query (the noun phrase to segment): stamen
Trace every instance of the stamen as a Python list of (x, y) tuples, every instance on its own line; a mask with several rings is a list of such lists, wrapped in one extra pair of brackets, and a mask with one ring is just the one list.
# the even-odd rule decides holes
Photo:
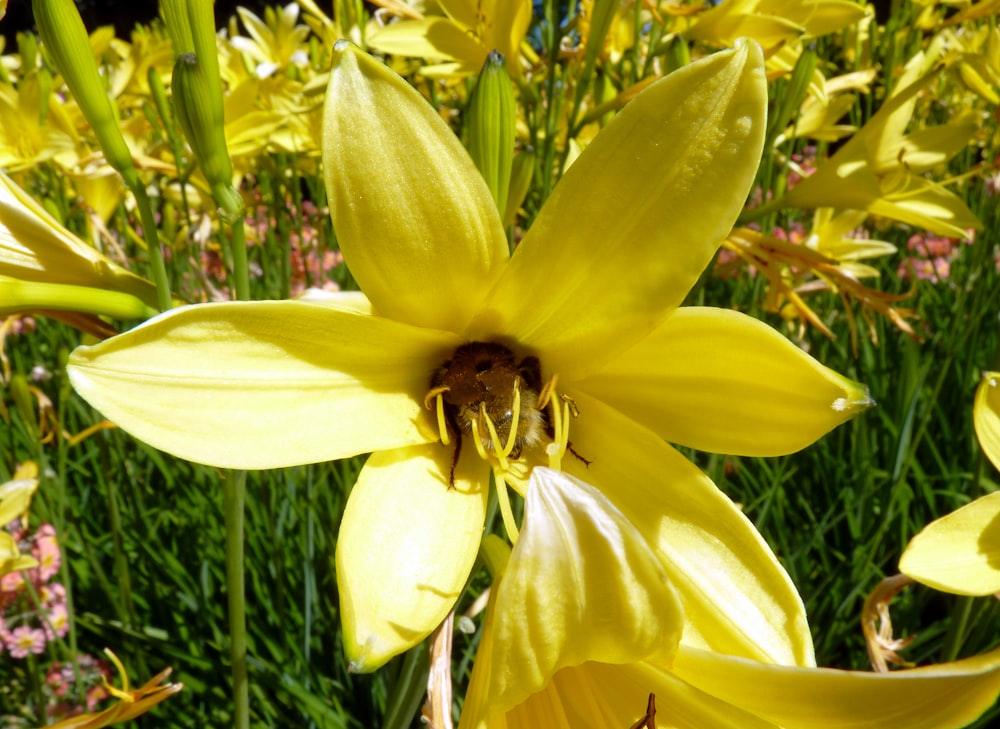
[(558, 395), (552, 390), (552, 408), (553, 442), (546, 446), (546, 452), (549, 457), (549, 467), (555, 470), (561, 470), (561, 462), (568, 448), (568, 442), (569, 420), (571, 412), (578, 413), (574, 402), (571, 409), (572, 399), (566, 396)]
[(450, 438), (444, 413), (443, 398), (440, 393), (436, 398), (436, 405), (437, 417), (439, 428), (441, 443), (446, 446), (450, 445)]
[(481, 403), (480, 408), (480, 419), (484, 420), (489, 434), (494, 447), (494, 451), (501, 468), (505, 471), (509, 468), (509, 464), (506, 458), (507, 453), (499, 449), (500, 441), (496, 428), (486, 411), (485, 403)]
[(514, 518), (506, 482), (502, 470), (493, 468), (499, 507), (506, 531), (512, 546), (516, 544), (519, 536), (519, 531)]
[(484, 460), (488, 461), (489, 457), (483, 445), (478, 425), (478, 418), (476, 419), (470, 419), (470, 426), (472, 431), (473, 439), (478, 455)]
[(515, 379), (513, 391), (512, 418), (507, 441), (502, 452), (504, 456), (509, 456), (514, 447), (517, 435), (517, 429), (519, 424), (520, 408), (520, 390), (519, 379)]
[[(425, 395), (424, 404), (426, 409), (436, 409), (436, 413), (439, 429), (441, 443), (447, 447), (451, 442), (444, 413), (443, 393), (448, 392), (451, 388), (443, 386), (433, 388)], [(431, 404), (432, 399), (435, 400), (435, 406)]]
[(554, 374), (550, 380), (546, 382), (539, 394), (537, 408), (542, 411), (547, 406), (555, 391), (555, 389), (558, 379), (558, 374)]

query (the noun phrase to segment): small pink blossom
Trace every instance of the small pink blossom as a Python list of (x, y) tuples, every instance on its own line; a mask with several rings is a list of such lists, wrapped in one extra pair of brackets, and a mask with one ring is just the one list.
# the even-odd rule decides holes
[(45, 650), (46, 638), (44, 631), (26, 626), (19, 626), (13, 630), (5, 640), (6, 645), (11, 656), (15, 658), (25, 658), (29, 653), (40, 654)]

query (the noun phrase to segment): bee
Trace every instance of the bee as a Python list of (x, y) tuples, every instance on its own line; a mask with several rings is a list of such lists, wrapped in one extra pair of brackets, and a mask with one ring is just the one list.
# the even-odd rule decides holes
[[(518, 459), (524, 449), (540, 445), (549, 427), (545, 413), (539, 408), (542, 383), (540, 362), (537, 357), (528, 356), (519, 361), (513, 352), (504, 345), (494, 342), (473, 342), (457, 347), (451, 358), (434, 371), (426, 401), (428, 405), (435, 395), (442, 397), (446, 422), (455, 439), (449, 483), (454, 488), (454, 473), (461, 451), (463, 436), (473, 436), (474, 425), (483, 449), (494, 456), (499, 453), (514, 459)], [(509, 453), (507, 449), (515, 416), (515, 392), (519, 397), (515, 430)], [(494, 441), (487, 419), (492, 422), (498, 442)]]

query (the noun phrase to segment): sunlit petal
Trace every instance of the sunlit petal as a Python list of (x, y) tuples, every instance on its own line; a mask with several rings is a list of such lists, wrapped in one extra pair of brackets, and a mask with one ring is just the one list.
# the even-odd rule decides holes
[(372, 451), (434, 441), (438, 432), (422, 403), (430, 374), (443, 354), (458, 344), (454, 335), (415, 327), (322, 304), (286, 301), (209, 304), (175, 309), (135, 329), (94, 346), (77, 348), (70, 357), (68, 371), (75, 390), (98, 410), (142, 441), (188, 460), (222, 467), (268, 468), (330, 460)]
[(559, 183), (515, 253), (481, 315), (472, 324), (472, 337), (509, 336), (546, 355), (546, 364), (557, 372), (601, 363), (649, 332), (672, 307), (678, 305), (711, 259), (743, 205), (758, 164), (764, 129), (766, 90), (762, 56), (755, 43), (741, 41), (735, 50), (718, 53), (676, 71), (636, 96), (592, 142)]
[(465, 62), (471, 67), (484, 61), (488, 50), (479, 43), (461, 26), (446, 18), (440, 17), (426, 17), (419, 19), (397, 21), (379, 30), (368, 38), (368, 44), (371, 48), (389, 54), (432, 59), (445, 59)]
[(678, 309), (663, 325), (589, 378), (572, 383), (660, 434), (667, 441), (707, 451), (739, 455), (770, 456), (798, 451), (872, 403), (866, 388), (828, 369), (761, 321), (736, 312), (717, 308), (685, 307)]
[(720, 654), (697, 650), (681, 645), (673, 667), (676, 675), (701, 690), (750, 711), (787, 729), (857, 729), (861, 727), (905, 727), (909, 729), (950, 729), (966, 726), (993, 704), (1000, 689), (1000, 650), (961, 661), (881, 674), (767, 665)]
[(974, 426), (979, 441), (984, 452), (996, 468), (1000, 469), (1000, 388), (998, 384), (1000, 373), (994, 372), (984, 372), (976, 392), (973, 412)]
[(931, 523), (913, 538), (901, 557), (899, 565), (900, 571), (918, 581), (939, 590), (957, 594), (985, 596), (1000, 592), (1000, 491), (978, 499)]
[(442, 621), (454, 605), (469, 576), (483, 534), (489, 473), (472, 452), (457, 468), (454, 488), (448, 488), (452, 450), (429, 445), (374, 453), (363, 468), (346, 507), (337, 544), (336, 561), (346, 653), (354, 671), (373, 671), (393, 656), (418, 644)]
[(801, 599), (776, 557), (747, 518), (707, 476), (657, 436), (606, 405), (584, 393), (566, 389), (575, 400), (580, 413), (571, 426), (570, 435), (575, 452), (593, 461), (588, 467), (569, 455), (562, 463), (568, 471), (601, 489), (651, 543), (681, 601), (686, 621), (683, 642), (770, 662), (804, 665), (813, 665), (812, 645)]
[(343, 41), (336, 44), (324, 115), (323, 158), (326, 184), (335, 231), (351, 271), (379, 314), (412, 324), (458, 331), (476, 310), (497, 269), (506, 259), (509, 251), (498, 212), (483, 179), (453, 133), (423, 97), (381, 63)]
[(524, 525), (497, 591), (491, 695), (498, 705), (507, 710), (541, 689), (558, 669), (593, 661), (620, 665), (653, 657), (668, 662), (676, 646), (683, 626), (680, 606), (658, 561), (639, 532), (605, 496), (591, 486), (567, 474), (537, 467), (531, 475), (526, 499)]

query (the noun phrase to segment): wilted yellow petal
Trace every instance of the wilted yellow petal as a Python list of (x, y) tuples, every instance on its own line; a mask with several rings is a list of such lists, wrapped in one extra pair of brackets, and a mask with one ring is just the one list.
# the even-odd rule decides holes
[(460, 340), (452, 334), (413, 327), (348, 309), (339, 310), (332, 304), (283, 301), (209, 304), (174, 309), (126, 333), (96, 345), (75, 349), (67, 367), (75, 390), (104, 415), (141, 440), (182, 458), (221, 467), (268, 468), (316, 462), (436, 440), (438, 430), (421, 403), (428, 384), (428, 374)]
[(657, 559), (641, 534), (605, 496), (588, 484), (565, 473), (536, 467), (529, 481), (523, 527), (499, 587), (495, 607), (492, 682), (490, 693), (497, 706), (508, 710), (542, 688), (557, 670), (591, 661), (621, 665), (653, 657), (668, 663), (680, 638), (683, 621), (680, 606)]
[(931, 523), (913, 538), (901, 557), (899, 565), (900, 571), (913, 579), (936, 589), (955, 594), (983, 596), (1000, 592), (1000, 491), (980, 498)]
[(758, 45), (744, 40), (733, 50), (718, 53), (680, 69), (642, 91), (591, 143), (558, 184), (509, 263), (481, 315), (472, 323), (472, 338), (509, 336), (544, 354), (546, 366), (556, 373), (600, 364), (650, 331), (668, 310), (678, 305), (711, 259), (741, 209), (758, 164), (764, 129), (766, 89), (762, 56)]
[(575, 398), (580, 413), (570, 426), (570, 437), (577, 454), (594, 461), (587, 467), (569, 454), (563, 461), (564, 469), (600, 489), (649, 540), (683, 606), (686, 621), (683, 642), (770, 662), (804, 665), (813, 665), (812, 644), (801, 600), (793, 584), (753, 525), (704, 473), (652, 432), (588, 395), (567, 387), (565, 393)]
[(828, 369), (764, 323), (735, 311), (701, 307), (680, 307), (661, 327), (590, 377), (573, 384), (649, 428), (668, 441), (706, 451), (739, 455), (770, 456), (796, 452), (872, 404), (866, 388)]
[(872, 673), (769, 665), (686, 647), (682, 645), (673, 664), (673, 672), (691, 685), (776, 723), (785, 729), (847, 729), (895, 727), (910, 729), (955, 729), (966, 726), (991, 706), (1000, 690), (1000, 650), (960, 661), (888, 673)]
[(468, 578), (482, 538), (488, 488), (487, 472), (470, 447), (456, 472), (455, 488), (448, 488), (452, 451), (433, 445), (377, 452), (367, 461), (348, 499), (337, 544), (336, 563), (346, 653), (353, 670), (366, 672), (377, 669), (391, 657), (416, 645), (438, 626), (452, 608)]
[(984, 452), (996, 468), (1000, 469), (1000, 388), (998, 384), (1000, 373), (996, 372), (984, 372), (976, 392), (973, 411), (974, 427), (981, 446)]
[(341, 40), (336, 46), (324, 114), (324, 172), (335, 232), (352, 273), (379, 313), (395, 320), (458, 332), (474, 313), (500, 265), (508, 258), (508, 247), (496, 206), (484, 181), (459, 142), (434, 109), (415, 90), (378, 61)]

